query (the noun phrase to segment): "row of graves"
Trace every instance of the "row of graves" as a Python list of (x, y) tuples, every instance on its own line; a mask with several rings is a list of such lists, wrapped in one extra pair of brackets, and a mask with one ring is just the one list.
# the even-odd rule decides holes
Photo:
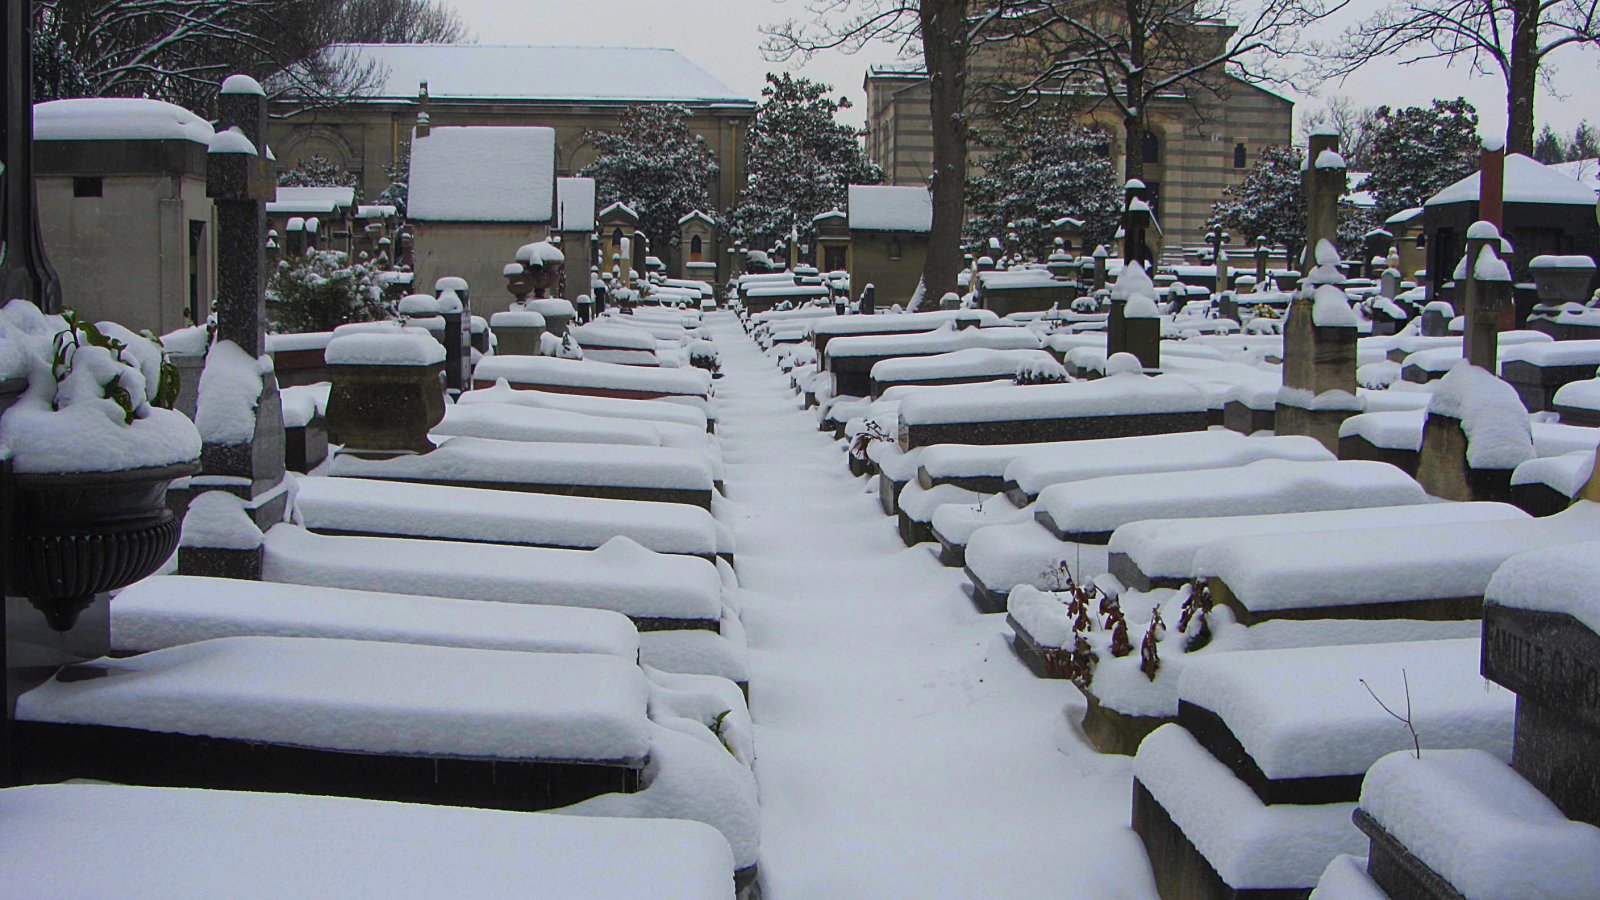
[[(1592, 557), (1600, 531), (1597, 420), (1566, 411), (1596, 392), (1600, 345), (1546, 329), (1512, 328), (1514, 247), (1500, 232), (1490, 191), (1452, 275), (1458, 305), (1414, 301), (1388, 256), (1375, 284), (1341, 264), (1332, 242), (1346, 172), (1333, 135), (1314, 135), (1306, 168), (1309, 250), (1299, 272), (1195, 297), (1179, 282), (1152, 279), (1151, 218), (1136, 184), (1129, 187), (1120, 261), (1103, 248), (1085, 257), (969, 274), (970, 292), (923, 313), (842, 314), (825, 301), (757, 312), (740, 284), (745, 326), (833, 435), (852, 473), (872, 478), (906, 545), (927, 544), (947, 566), (963, 567), (978, 611), (1005, 616), (1017, 657), (1040, 678), (1072, 679), (1085, 699), (1067, 710), (1078, 736), (1101, 753), (1133, 756), (1132, 827), (1144, 842), (1161, 895), (1169, 898), (1600, 897), (1600, 795), (1593, 752), (1597, 708)], [(1593, 259), (1544, 258), (1531, 265), (1544, 308), (1588, 307)], [(1008, 281), (1079, 295), (1032, 312), (985, 302)], [(1509, 170), (1497, 148), (1482, 156), (1490, 185)]]
[(452, 277), (402, 301), (400, 318), (311, 335), (264, 334), (265, 207), (275, 194), (264, 146), (267, 98), (251, 78), (234, 75), (220, 86), (221, 141), (210, 148), (207, 190), (218, 206), (221, 284), (213, 320), (156, 342), (112, 323), (81, 321), (45, 286), (0, 308), (8, 544), (13, 542), (4, 623), (7, 688), (0, 815), (9, 823), (0, 858), (4, 883), (46, 896), (234, 896), (254, 892), (324, 895), (331, 885), (392, 896), (547, 896), (706, 898), (756, 895), (759, 836), (748, 676), (733, 536), (713, 515), (722, 483), (714, 390), (715, 349), (699, 325), (705, 285), (684, 285), (670, 304), (623, 303), (582, 324), (572, 303), (549, 293), (560, 280), (549, 245), (522, 247), (507, 286), (518, 302), (487, 320), (472, 315), (472, 287)]

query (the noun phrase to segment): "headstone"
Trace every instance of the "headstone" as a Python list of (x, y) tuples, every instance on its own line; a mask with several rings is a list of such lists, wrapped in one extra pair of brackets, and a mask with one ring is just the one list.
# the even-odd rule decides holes
[[(196, 418), (202, 433), (202, 474), (191, 483), (193, 492), (213, 487), (238, 496), (255, 522), (262, 530), (282, 520), (286, 509), (284, 430), (277, 380), (265, 346), (265, 204), (277, 195), (271, 162), (265, 156), (267, 101), (261, 86), (249, 76), (235, 75), (223, 81), (218, 101), (218, 139), (211, 145), (207, 163), (207, 194), (215, 203), (217, 226), (216, 334), (201, 379)], [(254, 376), (260, 383), (252, 399), (233, 384)], [(252, 421), (254, 428), (238, 427)]]
[(859, 303), (859, 313), (863, 315), (871, 315), (875, 314), (875, 299), (876, 289), (874, 284), (868, 284), (863, 289)]
[(1456, 282), (1461, 285), (1465, 320), (1463, 353), (1466, 359), (1492, 373), (1498, 371), (1498, 337), (1506, 311), (1511, 308), (1512, 278), (1510, 270), (1499, 254), (1501, 243), (1499, 231), (1491, 222), (1479, 221), (1469, 228), (1467, 234), (1467, 250), (1455, 273)]

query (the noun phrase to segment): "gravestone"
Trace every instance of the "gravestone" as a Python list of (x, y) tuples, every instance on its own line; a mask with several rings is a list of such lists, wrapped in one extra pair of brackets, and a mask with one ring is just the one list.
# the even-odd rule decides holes
[[(202, 474), (191, 481), (189, 496), (207, 489), (223, 490), (242, 499), (254, 521), (264, 529), (283, 519), (286, 506), (284, 428), (277, 381), (265, 344), (265, 204), (277, 195), (272, 163), (265, 155), (267, 101), (261, 86), (249, 76), (235, 75), (223, 81), (218, 101), (218, 136), (207, 157), (207, 195), (215, 201), (218, 247), (215, 336), (201, 379), (196, 418), (202, 434)], [(250, 364), (255, 363), (259, 388), (252, 398), (232, 385), (250, 377)]]

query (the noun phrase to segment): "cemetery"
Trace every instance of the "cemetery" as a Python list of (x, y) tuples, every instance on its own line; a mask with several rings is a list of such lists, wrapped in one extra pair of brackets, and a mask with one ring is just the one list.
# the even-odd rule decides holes
[[(1596, 186), (1471, 122), (1452, 170), (1397, 190), (1354, 164), (1377, 152), (1323, 121), (1290, 146), (1291, 103), (1220, 66), (1242, 94), (1208, 111), (1236, 130), (1197, 142), (1166, 92), (1139, 132), (1076, 124), (1064, 158), (1004, 127), (974, 140), (990, 162), (952, 207), (945, 132), (926, 161), (916, 131), (950, 100), (926, 60), (867, 70), (867, 132), (837, 122), (830, 87), (782, 73), (752, 102), (674, 49), (466, 44), (453, 10), (419, 43), (336, 42), (373, 84), (322, 111), (304, 103), (316, 66), (201, 68), (185, 96), (60, 96), (55, 13), (8, 1), (0, 176), (0, 656), (0, 895), (25, 897), (404, 896), (631, 898), (959, 897), (1592, 900), (1600, 894), (1600, 201)], [(1282, 224), (1246, 230), (1223, 213), (1275, 164), (1298, 205)], [(1023, 199), (1008, 166), (1072, 201)], [(831, 136), (838, 173), (793, 148)], [(765, 33), (805, 55), (808, 46), (789, 23)], [(1020, 159), (994, 133), (1035, 148)]]

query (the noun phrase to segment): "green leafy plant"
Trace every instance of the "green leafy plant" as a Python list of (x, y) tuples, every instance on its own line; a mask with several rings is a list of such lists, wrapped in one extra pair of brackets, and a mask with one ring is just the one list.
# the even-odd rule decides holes
[[(93, 323), (83, 319), (74, 310), (66, 310), (61, 314), (66, 326), (52, 338), (51, 363), (52, 376), (57, 387), (57, 395), (52, 401), (52, 408), (59, 411), (63, 400), (61, 388), (73, 374), (79, 353), (89, 346), (103, 350), (122, 367), (137, 371), (139, 362), (124, 355), (130, 352), (126, 342), (105, 334)], [(125, 425), (134, 422), (142, 398), (136, 399), (123, 381), (124, 371), (118, 370), (100, 384), (101, 395), (116, 404), (123, 412)], [(161, 355), (158, 386), (151, 403), (158, 407), (170, 409), (177, 398), (180, 375), (163, 350)], [(159, 348), (161, 341), (147, 335)]]

